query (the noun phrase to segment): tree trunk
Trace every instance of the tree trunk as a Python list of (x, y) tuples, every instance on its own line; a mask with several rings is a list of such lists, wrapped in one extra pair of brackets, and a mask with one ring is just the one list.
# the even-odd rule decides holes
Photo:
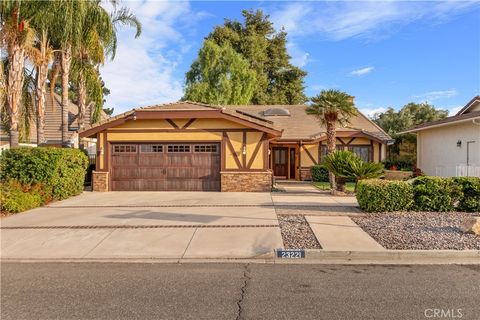
[(68, 111), (68, 100), (69, 100), (68, 96), (69, 76), (71, 61), (71, 45), (67, 44), (62, 51), (61, 56), (62, 80), (62, 141), (62, 146), (67, 146), (69, 143), (69, 134)]
[[(59, 58), (58, 54), (55, 54), (55, 58), (53, 63), (52, 65), (50, 79), (50, 99), (54, 99), (55, 88), (57, 81), (57, 79), (61, 69), (60, 61), (61, 59), (61, 55)], [(52, 101), (51, 105), (52, 109), (52, 112), (56, 104)]]
[[(329, 121), (326, 124), (326, 129), (327, 129), (326, 133), (327, 139), (327, 153), (330, 154), (336, 151), (336, 133), (335, 122)], [(336, 190), (336, 183), (334, 174), (331, 172), (329, 172), (329, 176), (330, 186), (332, 190)]]
[(48, 73), (48, 62), (44, 61), (41, 65), (38, 66), (37, 71), (36, 97), (37, 111), (37, 143), (39, 146), (45, 144), (46, 140), (44, 131), (45, 125), (45, 108), (46, 102), (45, 104), (46, 81)]
[(78, 106), (79, 110), (78, 117), (78, 121), (79, 129), (83, 129), (84, 127), (84, 122), (86, 110), (86, 86), (84, 73), (80, 71), (78, 86)]
[(24, 78), (25, 51), (19, 44), (13, 44), (9, 49), (8, 81), (7, 86), (7, 99), (10, 123), (9, 121), (10, 129), (10, 147), (15, 148), (19, 146), (19, 114)]

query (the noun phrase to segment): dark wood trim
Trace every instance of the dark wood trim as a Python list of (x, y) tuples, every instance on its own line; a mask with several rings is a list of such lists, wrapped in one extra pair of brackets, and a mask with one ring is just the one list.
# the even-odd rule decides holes
[(104, 166), (102, 171), (108, 171), (108, 153), (109, 155), (107, 148), (108, 148), (107, 133), (105, 132), (103, 132), (103, 139), (104, 157), (103, 162)]
[(352, 137), (346, 144), (346, 145), (350, 145), (356, 138), (357, 137)]
[(227, 134), (225, 133), (224, 132), (224, 136), (226, 140), (226, 144), (230, 152), (231, 152), (234, 159), (237, 165), (238, 169), (242, 169), (242, 166), (239, 159), (231, 142)]
[(247, 169), (250, 169), (258, 153), (261, 146), (264, 146), (264, 142), (266, 135), (264, 132), (260, 139), (257, 143), (253, 152), (247, 165)]
[(264, 133), (265, 140), (264, 138), (263, 143), (263, 158), (264, 156), (263, 162), (263, 166), (265, 170), (269, 170), (270, 168), (269, 152), (270, 152), (268, 139)]
[(225, 131), (222, 135), (221, 146), (221, 171), (222, 171), (226, 169), (226, 141), (227, 139)]
[(318, 163), (320, 164), (322, 161), (322, 155), (321, 151), (322, 147), (322, 141), (319, 141), (318, 146)]
[[(245, 131), (243, 131), (242, 144), (242, 148), (241, 153), (242, 151), (242, 168), (247, 168), (247, 162), (246, 157), (247, 157), (246, 153), (247, 141), (247, 132)], [(245, 149), (245, 153), (243, 152)]]
[[(337, 138), (361, 137), (371, 140), (372, 140), (383, 143), (384, 142), (380, 139), (374, 136), (361, 131), (337, 131)], [(323, 136), (316, 139), (314, 139), (310, 140), (311, 143), (315, 143), (319, 141), (325, 141), (327, 136)]]
[(314, 164), (315, 165), (319, 164), (318, 163), (314, 158), (307, 148), (306, 149), (305, 145), (302, 145), (303, 150), (307, 153), (308, 157), (311, 159)]
[(190, 110), (192, 111), (165, 110), (159, 111), (135, 110), (135, 113), (131, 113), (123, 117), (86, 130), (80, 133), (80, 138), (88, 137), (96, 133), (123, 123), (128, 120), (133, 119), (134, 114), (136, 120), (149, 119), (189, 119), (193, 118), (219, 119), (219, 118), (229, 120), (231, 121), (259, 131), (265, 132), (276, 138), (281, 135), (282, 131), (237, 117), (223, 112), (219, 109), (217, 110)]
[(197, 119), (193, 118), (189, 120), (181, 129), (186, 129)]
[[(379, 142), (378, 145), (378, 162), (381, 162), (382, 152), (381, 153), (382, 149), (382, 146), (383, 144)], [(374, 152), (374, 151), (375, 150), (371, 151)]]
[(300, 139), (300, 142), (298, 144), (299, 147), (298, 148), (299, 159), (298, 172), (298, 176), (300, 181), (302, 180), (301, 175), (301, 167), (302, 163), (301, 158), (302, 141)]
[(259, 169), (225, 169), (220, 172), (220, 174), (225, 173), (251, 173), (264, 172), (268, 172), (271, 170)]
[(175, 129), (179, 129), (178, 125), (172, 120), (170, 119), (166, 119), (167, 122)]
[(373, 140), (370, 140), (371, 152), (369, 153), (371, 153), (369, 157), (370, 161), (374, 162), (373, 161), (374, 155), (374, 144)]
[(336, 137), (337, 141), (339, 141), (342, 145), (343, 146), (347, 145), (346, 144), (340, 137)]
[(100, 141), (100, 137), (101, 133), (97, 133), (96, 136), (97, 141), (96, 146), (96, 156), (95, 171), (99, 171), (100, 169), (100, 158), (102, 155), (100, 153), (99, 147), (103, 147), (99, 145)]
[(176, 133), (181, 132), (190, 132), (188, 133), (197, 132), (244, 132), (242, 131), (251, 132), (259, 132), (258, 130), (252, 129), (241, 129), (237, 128), (227, 129), (185, 129), (181, 128), (177, 129), (139, 129), (115, 129), (111, 128), (106, 130), (107, 132), (114, 133), (116, 132), (121, 133), (134, 133), (157, 132), (161, 133), (166, 132)]

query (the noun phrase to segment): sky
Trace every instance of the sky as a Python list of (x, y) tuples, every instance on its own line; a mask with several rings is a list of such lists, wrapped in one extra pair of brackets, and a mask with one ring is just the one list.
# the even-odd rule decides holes
[(143, 23), (143, 32), (139, 39), (134, 39), (134, 30), (124, 27), (118, 30), (119, 43), (114, 61), (107, 61), (102, 68), (102, 76), (111, 92), (106, 98), (106, 107), (113, 107), (116, 114), (138, 107), (176, 101), (182, 98), (185, 74), (195, 59), (205, 37), (226, 19), (242, 21), (241, 10), (246, 9), (260, 9), (269, 15), (277, 30), (284, 28), (287, 33), (288, 51), (294, 64), (308, 72), (305, 82), (307, 96), (313, 96), (325, 89), (339, 89), (355, 96), (355, 104), (364, 113), (371, 116), (392, 106), (396, 111), (409, 102), (428, 102), (441, 109), (449, 109), (451, 116), (476, 95), (480, 95), (480, 1), (446, 1), (372, 1), (368, 2), (352, 1), (174, 1), (146, 0), (142, 1), (122, 1), (122, 5), (130, 8)]

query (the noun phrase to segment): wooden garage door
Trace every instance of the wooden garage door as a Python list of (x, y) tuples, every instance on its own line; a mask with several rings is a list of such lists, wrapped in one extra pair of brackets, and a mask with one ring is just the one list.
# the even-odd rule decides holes
[(220, 191), (220, 147), (218, 143), (194, 144), (178, 144), (152, 143), (150, 144), (112, 144), (112, 161), (111, 170), (112, 190), (117, 191)]

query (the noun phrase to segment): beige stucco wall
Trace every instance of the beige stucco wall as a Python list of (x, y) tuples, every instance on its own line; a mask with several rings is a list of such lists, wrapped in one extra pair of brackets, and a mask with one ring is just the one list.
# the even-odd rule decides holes
[[(455, 176), (456, 172), (456, 166), (467, 164), (467, 141), (476, 141), (469, 144), (469, 154), (470, 159), (469, 164), (472, 165), (480, 166), (480, 126), (469, 122), (423, 130), (417, 133), (417, 166), (428, 175), (447, 176)], [(462, 143), (461, 147), (456, 146), (459, 139)]]

